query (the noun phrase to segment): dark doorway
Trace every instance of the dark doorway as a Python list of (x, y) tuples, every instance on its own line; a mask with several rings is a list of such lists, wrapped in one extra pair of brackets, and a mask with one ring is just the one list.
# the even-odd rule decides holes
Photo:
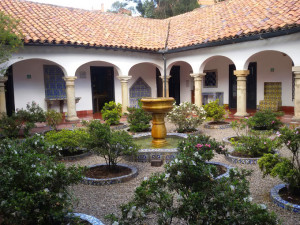
[(256, 103), (257, 95), (256, 91), (257, 87), (257, 64), (256, 62), (253, 62), (249, 63), (248, 69), (250, 72), (248, 76), (247, 77), (247, 109), (256, 109)]
[(170, 72), (171, 78), (169, 80), (169, 96), (174, 98), (175, 100), (177, 105), (181, 104), (180, 103), (180, 66), (173, 66)]
[[(246, 82), (247, 88), (246, 97), (247, 105), (247, 109), (256, 109), (256, 101), (257, 95), (256, 91), (257, 87), (257, 63), (255, 62), (251, 62), (248, 67), (248, 69), (250, 73), (247, 77), (247, 84)], [(237, 70), (236, 69), (235, 65), (231, 64), (230, 66), (229, 64), (229, 108), (233, 109), (237, 108), (237, 79), (235, 75), (234, 74), (234, 70)]]
[(93, 103), (93, 113), (100, 112), (104, 105), (106, 103), (110, 101), (114, 101), (114, 72), (113, 67), (96, 67), (92, 66), (91, 68), (90, 66), (91, 76), (92, 95)]
[(8, 79), (5, 84), (5, 93), (6, 103), (7, 115), (10, 116), (15, 112), (14, 92), (13, 81), (13, 70), (11, 65), (7, 70), (6, 75), (8, 78)]
[(162, 80), (160, 76), (161, 76), (161, 74), (158, 68), (156, 68), (156, 81), (157, 93), (157, 97), (163, 97), (163, 84)]
[(234, 109), (237, 108), (237, 78), (234, 74), (234, 70), (236, 70), (236, 68), (234, 64), (230, 64), (229, 67), (229, 107), (230, 109)]

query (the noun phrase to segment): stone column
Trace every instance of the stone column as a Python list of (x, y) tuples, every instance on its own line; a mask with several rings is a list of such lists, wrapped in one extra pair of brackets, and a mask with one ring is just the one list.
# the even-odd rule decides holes
[(165, 89), (164, 80), (164, 76), (160, 76), (161, 80), (162, 78), (163, 84), (162, 83), (163, 87), (162, 85), (163, 88), (163, 98), (165, 95), (165, 90), (166, 92), (166, 97), (169, 97), (169, 79), (172, 77), (169, 75), (167, 76), (166, 77), (166, 91)]
[(67, 105), (67, 114), (66, 121), (78, 121), (79, 119), (77, 116), (76, 110), (75, 93), (74, 81), (78, 78), (76, 76), (72, 76), (70, 77), (64, 77), (63, 79), (65, 80), (66, 84)]
[(206, 73), (197, 73), (193, 74), (190, 74), (190, 76), (194, 78), (194, 84), (195, 88), (194, 93), (194, 101), (195, 105), (199, 106), (197, 107), (202, 107), (203, 102), (202, 101), (202, 83), (204, 76), (205, 78)]
[(243, 117), (249, 115), (246, 110), (247, 103), (246, 94), (246, 85), (247, 77), (249, 74), (250, 73), (249, 70), (236, 70), (235, 69), (234, 74), (237, 78), (237, 111), (235, 114), (235, 116)]
[(119, 79), (121, 83), (122, 97), (122, 111), (123, 113), (127, 112), (128, 102), (128, 81), (133, 77), (131, 76), (118, 76), (117, 78)]
[(2, 114), (6, 114), (7, 113), (6, 106), (5, 89), (5, 82), (7, 81), (8, 77), (4, 76), (0, 76), (0, 116), (1, 118)]
[(292, 70), (295, 75), (295, 81), (294, 98), (294, 117), (291, 119), (294, 121), (300, 121), (300, 66), (294, 66), (296, 67), (292, 67)]

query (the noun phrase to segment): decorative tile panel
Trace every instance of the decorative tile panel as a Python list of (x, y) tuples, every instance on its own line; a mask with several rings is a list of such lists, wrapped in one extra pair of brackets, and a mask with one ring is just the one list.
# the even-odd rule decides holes
[(130, 91), (130, 107), (138, 107), (138, 100), (144, 97), (151, 97), (151, 89), (149, 85), (140, 77), (139, 77), (135, 83), (131, 86)]
[(64, 80), (63, 81), (64, 74), (62, 70), (57, 66), (53, 65), (45, 65), (44, 68), (44, 77), (45, 89), (45, 93), (46, 99), (59, 99), (66, 98), (66, 84)]

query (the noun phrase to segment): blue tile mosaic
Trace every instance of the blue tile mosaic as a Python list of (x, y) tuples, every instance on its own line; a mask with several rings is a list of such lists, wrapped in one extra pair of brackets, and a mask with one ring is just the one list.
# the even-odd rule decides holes
[(57, 66), (53, 65), (45, 65), (44, 68), (44, 75), (45, 91), (46, 99), (53, 99), (62, 98), (66, 98), (66, 85), (64, 79), (63, 81), (64, 74), (62, 70)]
[(138, 100), (144, 97), (151, 97), (151, 89), (149, 85), (140, 77), (139, 77), (136, 82), (132, 85), (129, 91), (130, 97), (130, 107), (138, 107)]

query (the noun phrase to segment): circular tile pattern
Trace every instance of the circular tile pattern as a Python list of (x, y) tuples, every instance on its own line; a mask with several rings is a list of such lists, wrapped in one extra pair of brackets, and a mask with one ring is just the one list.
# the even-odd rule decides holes
[(69, 213), (68, 216), (73, 217), (78, 217), (83, 220), (88, 222), (92, 225), (104, 225), (100, 220), (95, 217), (93, 217), (93, 216), (81, 213)]
[(223, 174), (222, 174), (215, 178), (217, 181), (217, 179), (221, 179), (223, 177), (229, 177), (229, 173), (230, 169), (234, 169), (234, 167), (228, 165), (223, 163), (215, 162), (209, 161), (211, 162), (206, 162), (207, 164), (218, 165), (222, 166), (226, 168), (226, 172)]

